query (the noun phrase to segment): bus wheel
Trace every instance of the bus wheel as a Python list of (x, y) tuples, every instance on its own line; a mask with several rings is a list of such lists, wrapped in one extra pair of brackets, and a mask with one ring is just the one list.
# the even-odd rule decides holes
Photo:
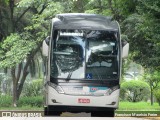
[(47, 107), (44, 107), (44, 116), (47, 116), (48, 114), (48, 112)]
[(91, 112), (91, 117), (114, 117), (114, 110), (110, 110), (112, 111), (99, 111)]

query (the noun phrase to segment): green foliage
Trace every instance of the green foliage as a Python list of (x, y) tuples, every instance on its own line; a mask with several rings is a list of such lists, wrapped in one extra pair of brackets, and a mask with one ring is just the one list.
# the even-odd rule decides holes
[(22, 96), (30, 97), (33, 96), (39, 96), (43, 94), (43, 83), (42, 79), (38, 79), (36, 80), (32, 80), (31, 82), (27, 83), (25, 83), (22, 93)]
[(156, 89), (155, 91), (154, 89), (154, 95), (156, 98), (156, 99), (159, 104), (160, 107), (160, 89)]
[[(160, 15), (160, 0), (98, 0), (20, 0), (19, 2), (15, 2), (13, 14), (11, 12), (12, 9), (10, 8), (12, 4), (10, 4), (11, 0), (1, 0), (0, 9), (0, 22), (1, 20), (0, 28), (0, 67), (7, 68), (15, 67), (17, 64), (21, 63), (24, 59), (28, 60), (29, 56), (30, 57), (34, 58), (34, 50), (38, 47), (40, 51), (40, 47), (45, 37), (49, 35), (49, 30), (50, 20), (56, 15), (54, 14), (63, 13), (80, 12), (101, 14), (106, 15), (113, 16), (113, 18), (119, 21), (121, 25), (122, 32), (129, 42), (130, 44), (130, 57), (125, 66), (126, 69), (130, 59), (142, 65), (143, 67), (156, 70), (160, 70), (160, 66), (158, 65), (160, 62), (160, 33), (160, 21), (159, 23)], [(155, 86), (157, 79), (150, 79), (149, 85)], [(152, 85), (150, 84), (154, 81)], [(4, 41), (3, 44), (1, 41)]]
[(127, 111), (125, 110), (130, 111), (160, 111), (160, 106), (159, 108), (158, 103), (155, 103), (152, 107), (149, 102), (142, 102), (144, 101), (136, 102), (128, 102), (120, 101), (118, 110), (120, 111), (124, 111), (122, 110)]
[(160, 71), (156, 71), (150, 72), (152, 71), (148, 72), (150, 71), (146, 72), (145, 76), (144, 74), (145, 81), (149, 84), (151, 89), (153, 90), (157, 88), (160, 82)]
[(135, 12), (127, 17), (123, 23), (122, 26), (124, 33), (125, 34), (128, 36), (130, 45), (130, 51), (132, 54), (132, 59), (138, 63), (142, 65), (146, 68), (152, 68), (158, 70), (160, 69), (160, 67), (156, 65), (159, 64), (160, 60), (160, 56), (159, 58), (160, 52), (159, 53), (160, 46), (159, 48), (160, 41), (159, 43), (160, 35), (160, 25), (159, 20), (160, 16), (160, 6), (159, 8), (160, 1), (158, 0), (153, 1), (151, 0), (137, 0), (136, 3)]
[(146, 74), (144, 76), (145, 81), (149, 84), (151, 92), (151, 105), (153, 105), (153, 98), (154, 90), (158, 89), (159, 86), (158, 86), (160, 83), (160, 71), (155, 71), (154, 69), (154, 71), (151, 69), (148, 70), (150, 71), (146, 71)]
[(35, 41), (31, 41), (30, 38), (32, 36), (27, 35), (29, 34), (24, 34), (20, 35), (15, 33), (16, 34), (12, 34), (6, 38), (7, 39), (3, 42), (2, 49), (3, 49), (5, 53), (4, 52), (2, 57), (1, 55), (0, 67), (2, 67), (7, 68), (5, 67), (10, 67), (14, 66), (24, 60), (31, 51), (36, 46)]
[(11, 89), (11, 83), (12, 85), (11, 81), (11, 77), (8, 76), (4, 73), (0, 73), (0, 82), (1, 88), (0, 86), (1, 90), (0, 88), (0, 94), (4, 94), (3, 95), (5, 94), (10, 95), (12, 90)]
[[(8, 67), (12, 67), (21, 62), (28, 57), (29, 54), (37, 47), (39, 47), (38, 44), (41, 44), (45, 37), (48, 36), (50, 19), (54, 17), (54, 15), (61, 12), (62, 8), (59, 2), (54, 2), (51, 0), (28, 0), (20, 0), (22, 1), (18, 2), (16, 8), (15, 6), (15, 11), (17, 11), (18, 15), (16, 16), (19, 16), (18, 19), (13, 21), (16, 21), (15, 24), (16, 25), (13, 31), (15, 31), (15, 33), (12, 33), (6, 37), (4, 41), (1, 45), (2, 49), (0, 51), (0, 67), (4, 67), (4, 68)], [(28, 12), (26, 14), (25, 12), (28, 8)], [(23, 22), (19, 22), (22, 20), (23, 19)], [(26, 18), (24, 20), (23, 16), (24, 17)], [(18, 12), (21, 11), (23, 12)], [(21, 16), (22, 14), (22, 17), (20, 17)]]
[(149, 85), (145, 82), (140, 80), (130, 80), (132, 81), (123, 82), (121, 85), (121, 96), (122, 100), (127, 100), (132, 102), (136, 102), (141, 101), (148, 98), (150, 91)]
[(0, 98), (0, 107), (8, 107), (12, 105), (12, 97), (7, 95), (1, 95)]
[(85, 3), (85, 12), (84, 10), (85, 13), (100, 14), (109, 16), (113, 16), (112, 12), (110, 8), (110, 6), (108, 2), (108, 1), (94, 0), (89, 0), (87, 1), (89, 2)]
[[(31, 97), (21, 97), (19, 101), (19, 107), (27, 106), (36, 107), (34, 106), (41, 107), (43, 106), (43, 96), (33, 96)], [(12, 105), (12, 96), (5, 95), (1, 95), (0, 98), (0, 108), (3, 107), (11, 107)]]
[(21, 0), (17, 3), (17, 7), (20, 8), (28, 8), (26, 7), (36, 8), (37, 10), (41, 10), (42, 9), (44, 5), (46, 5), (50, 3), (53, 3), (57, 0)]
[[(47, 19), (51, 19), (55, 14), (60, 12), (60, 6), (59, 2), (55, 2), (52, 0), (35, 0), (37, 1), (29, 0), (21, 0), (20, 2), (15, 5), (16, 2), (8, 1), (9, 4), (7, 6), (9, 9), (9, 16), (5, 16), (5, 18), (10, 18), (8, 19), (7, 19), (9, 25), (5, 24), (4, 24), (3, 28), (0, 24), (0, 32), (2, 28), (6, 30), (8, 31), (2, 35), (6, 34), (6, 37), (3, 37), (3, 41), (0, 45), (0, 57), (0, 68), (12, 68), (12, 80), (14, 80), (15, 85), (18, 84), (16, 89), (20, 94), (21, 92), (21, 85), (22, 87), (25, 80), (25, 79), (28, 74), (28, 67), (32, 62), (34, 59), (35, 54), (39, 51), (41, 46), (42, 42), (47, 35), (48, 37), (49, 27), (50, 21)], [(19, 66), (25, 59), (25, 64), (19, 70), (21, 74), (19, 75), (14, 72), (14, 69), (16, 72), (16, 68), (18, 64)], [(14, 101), (16, 104), (16, 98), (14, 94)], [(0, 21), (2, 16), (0, 12)], [(33, 94), (38, 94), (34, 92)], [(10, 28), (10, 31), (7, 30)], [(5, 22), (5, 20), (2, 21)]]
[(29, 106), (27, 105), (33, 106), (42, 107), (44, 103), (43, 102), (43, 97), (41, 96), (33, 96), (31, 97), (21, 97), (19, 101), (19, 104), (18, 104), (20, 107), (25, 106)]

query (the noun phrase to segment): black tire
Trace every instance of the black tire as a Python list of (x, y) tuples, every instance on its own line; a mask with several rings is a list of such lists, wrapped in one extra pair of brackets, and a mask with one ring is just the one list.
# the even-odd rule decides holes
[(63, 113), (59, 111), (54, 111), (48, 107), (45, 107), (44, 110), (44, 116), (54, 116), (52, 117), (57, 116), (59, 116)]
[(44, 107), (44, 116), (47, 116), (48, 114), (48, 112), (47, 107)]
[(91, 112), (91, 117), (114, 117), (114, 110), (111, 110), (107, 111), (99, 111)]

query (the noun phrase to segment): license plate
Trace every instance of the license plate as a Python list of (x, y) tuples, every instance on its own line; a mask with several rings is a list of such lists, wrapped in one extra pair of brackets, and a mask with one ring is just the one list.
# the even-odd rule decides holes
[(90, 99), (80, 98), (78, 99), (78, 103), (90, 103)]

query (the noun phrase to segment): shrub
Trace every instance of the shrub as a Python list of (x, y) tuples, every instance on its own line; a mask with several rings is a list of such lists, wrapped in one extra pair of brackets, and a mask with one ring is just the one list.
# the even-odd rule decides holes
[(33, 96), (39, 96), (43, 94), (43, 83), (42, 79), (36, 79), (38, 80), (34, 80), (28, 83), (25, 83), (22, 94), (22, 96), (28, 96), (26, 97)]
[(156, 89), (155, 91), (154, 89), (154, 95), (156, 98), (156, 99), (159, 104), (160, 107), (160, 89)]
[(123, 82), (121, 85), (121, 99), (130, 101), (131, 102), (136, 102), (144, 100), (146, 98), (148, 98), (150, 93), (150, 89), (149, 85), (145, 82), (140, 80), (130, 80), (132, 81)]
[(0, 107), (8, 107), (12, 105), (12, 97), (7, 95), (1, 95), (0, 98)]
[(18, 104), (20, 107), (23, 106), (33, 106), (42, 107), (43, 105), (43, 96), (34, 96), (30, 97), (21, 97), (18, 102)]
[[(42, 107), (44, 102), (43, 101), (43, 96), (38, 96), (32, 97), (34, 96), (30, 97), (20, 97), (19, 101), (18, 102), (18, 106), (20, 107), (25, 106), (29, 106), (33, 107), (34, 106), (38, 107)], [(12, 105), (12, 96), (5, 95), (1, 95), (0, 98), (0, 107), (11, 107)]]

